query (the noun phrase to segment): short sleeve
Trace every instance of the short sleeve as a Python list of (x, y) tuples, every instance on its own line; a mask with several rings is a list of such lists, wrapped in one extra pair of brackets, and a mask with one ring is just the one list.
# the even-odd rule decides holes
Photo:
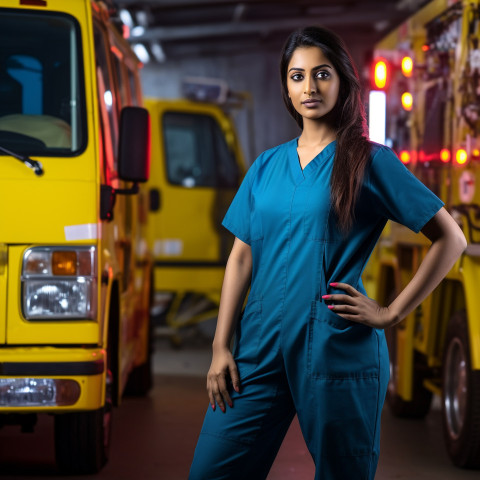
[(445, 204), (404, 166), (392, 150), (387, 147), (381, 147), (374, 154), (370, 166), (368, 180), (370, 191), (373, 196), (374, 208), (387, 218), (406, 226), (417, 233), (421, 230), (424, 226), (440, 209)]
[(247, 172), (221, 224), (238, 238), (249, 245), (251, 244), (251, 232), (250, 219), (252, 208), (252, 185), (257, 167), (257, 162), (254, 163)]

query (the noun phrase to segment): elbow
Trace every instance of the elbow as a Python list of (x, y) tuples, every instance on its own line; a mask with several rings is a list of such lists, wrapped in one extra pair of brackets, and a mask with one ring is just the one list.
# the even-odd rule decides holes
[(464, 252), (467, 246), (467, 241), (465, 236), (462, 230), (459, 228), (450, 236), (450, 248), (453, 254), (455, 252), (457, 259)]
[(458, 236), (457, 235), (457, 240), (459, 251), (459, 255), (461, 255), (465, 250), (467, 246), (467, 241), (465, 236), (463, 232), (460, 229), (460, 232)]

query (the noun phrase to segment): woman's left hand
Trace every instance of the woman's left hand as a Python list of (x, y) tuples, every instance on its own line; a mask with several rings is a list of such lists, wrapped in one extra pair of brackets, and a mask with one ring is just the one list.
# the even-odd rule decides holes
[(382, 307), (377, 302), (362, 294), (349, 284), (343, 283), (330, 283), (333, 288), (344, 290), (346, 294), (334, 294), (321, 296), (328, 302), (334, 302), (327, 306), (334, 312), (345, 319), (366, 325), (370, 327), (382, 329), (386, 328), (396, 323), (396, 317), (394, 313), (390, 311), (389, 307)]

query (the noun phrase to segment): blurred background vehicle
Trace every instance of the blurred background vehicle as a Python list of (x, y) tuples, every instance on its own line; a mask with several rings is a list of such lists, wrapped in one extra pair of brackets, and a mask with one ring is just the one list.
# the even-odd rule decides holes
[[(480, 173), (480, 94), (479, 3), (475, 1), (449, 2), (434, 0), (376, 45), (372, 69), (373, 89), (370, 94), (370, 131), (377, 140), (394, 148), (405, 165), (445, 202), (446, 207), (462, 227), (469, 243), (465, 253), (431, 296), (400, 324), (388, 331), (391, 366), (391, 377), (387, 398), (391, 411), (397, 416), (423, 418), (429, 411), (434, 393), (441, 397), (444, 441), (452, 462), (459, 467), (480, 469), (480, 298), (477, 291), (480, 279), (480, 193), (477, 187)], [(428, 248), (428, 241), (421, 235), (416, 235), (393, 222), (387, 228), (368, 266), (365, 277), (371, 294), (387, 304), (411, 279)]]

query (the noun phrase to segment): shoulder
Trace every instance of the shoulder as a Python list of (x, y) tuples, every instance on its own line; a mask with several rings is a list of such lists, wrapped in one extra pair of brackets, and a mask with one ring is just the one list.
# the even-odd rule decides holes
[(279, 145), (266, 150), (260, 154), (254, 163), (257, 163), (257, 168), (269, 164), (272, 160), (276, 160), (280, 156), (287, 155), (288, 150), (297, 139), (294, 139)]
[(253, 180), (254, 176), (255, 178), (259, 172), (263, 172), (270, 169), (277, 165), (283, 159), (287, 159), (289, 149), (296, 140), (294, 139), (277, 146), (271, 148), (266, 150), (259, 155), (249, 168), (247, 173), (248, 177)]
[(370, 154), (370, 158), (372, 162), (381, 159), (386, 158), (399, 160), (396, 154), (391, 148), (381, 144), (375, 142), (369, 141), (371, 149)]
[(398, 173), (402, 175), (406, 174), (408, 176), (413, 175), (401, 161), (395, 152), (389, 147), (373, 142), (369, 142), (371, 146), (370, 156), (367, 171), (369, 176), (374, 176)]

